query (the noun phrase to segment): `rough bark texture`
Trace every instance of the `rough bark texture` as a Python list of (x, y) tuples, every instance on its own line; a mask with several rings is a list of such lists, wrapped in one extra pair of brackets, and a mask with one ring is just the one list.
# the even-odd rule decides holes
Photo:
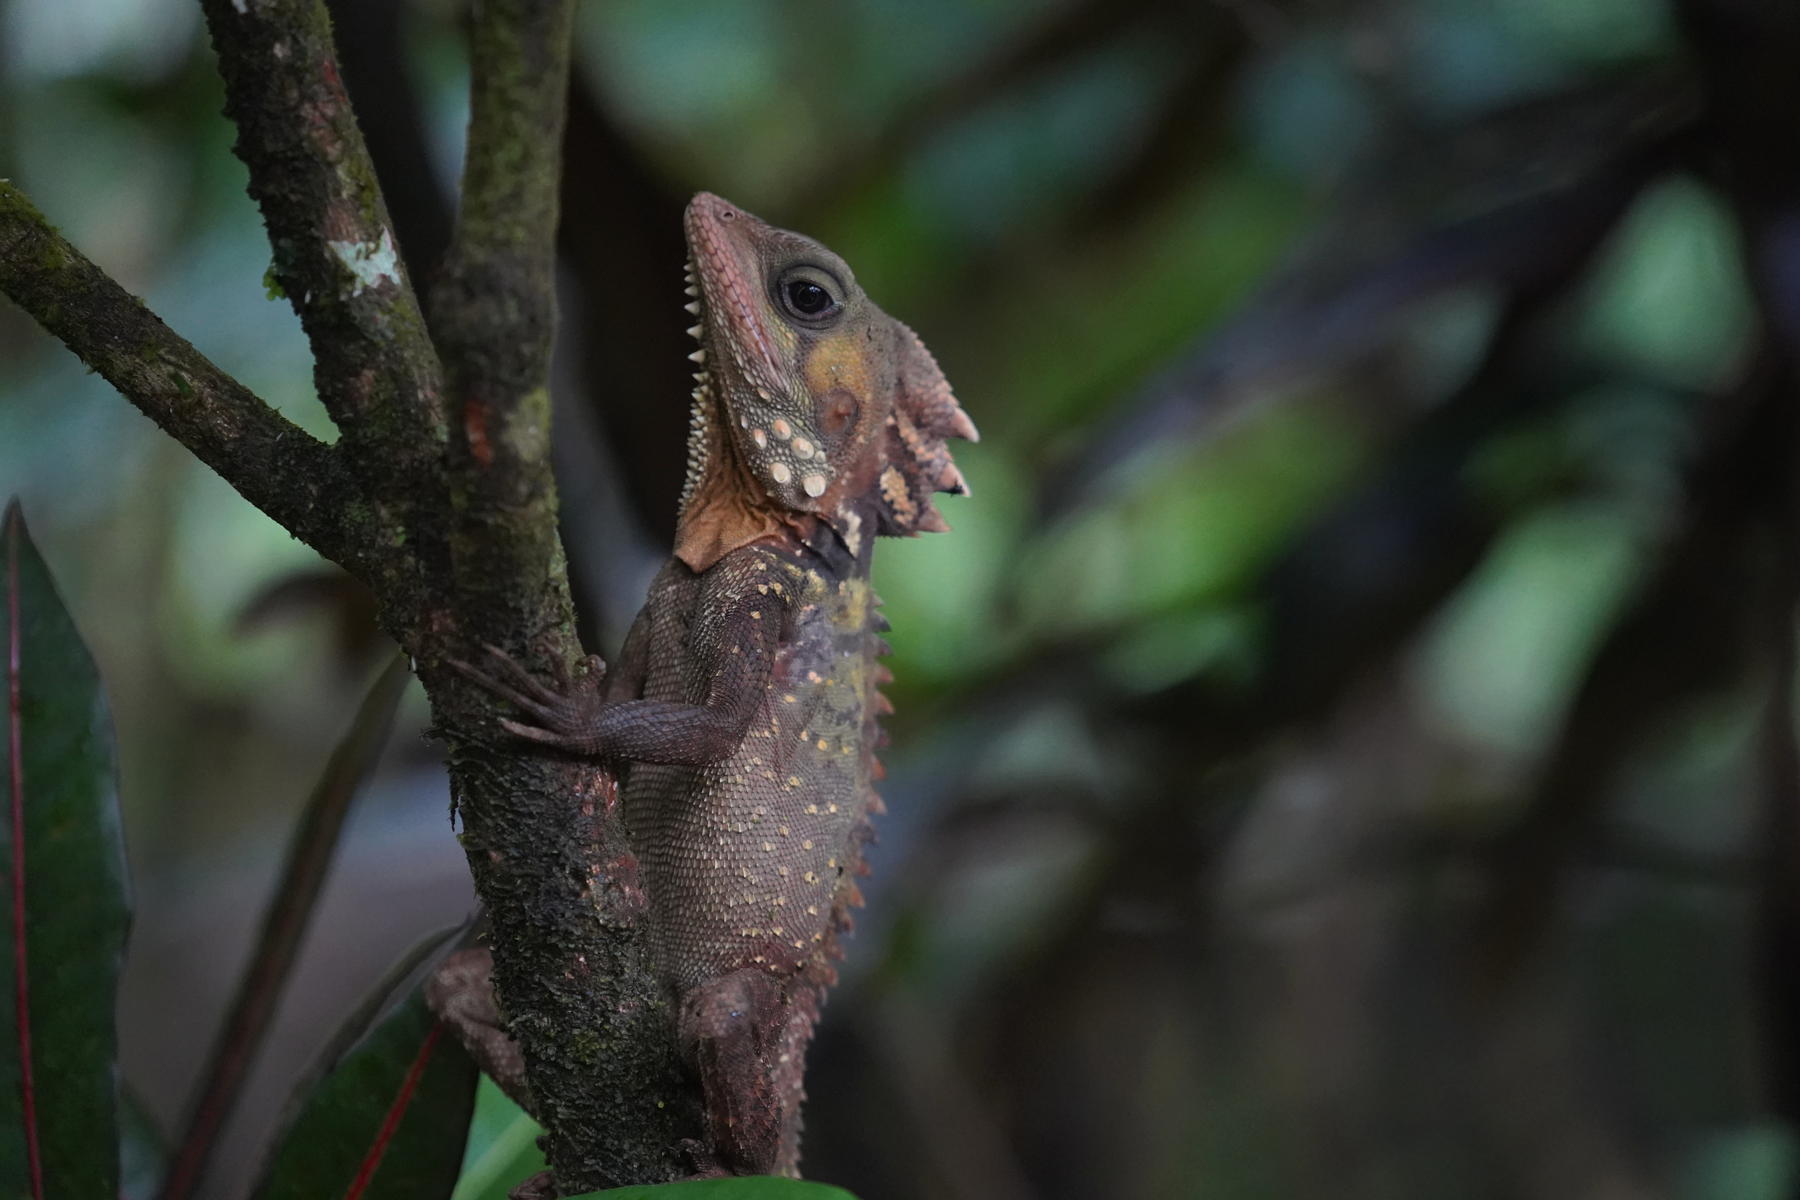
[[(339, 74), (328, 13), (318, 0), (202, 0), (226, 89), (226, 112), (239, 132), (234, 148), (249, 170), (249, 192), (263, 213), (272, 248), (271, 276), (299, 317), (312, 349), (317, 394), (341, 432), (339, 450), (390, 537), (370, 581), (384, 607), (395, 607), (389, 630), (429, 601), (429, 577), (441, 569), (441, 522), (447, 507), (442, 471), (445, 426), (440, 397), (442, 373), (397, 249), (374, 172)], [(416, 560), (439, 551), (437, 564)]]
[(273, 275), (297, 313), (313, 348), (319, 396), (350, 444), (378, 446), (411, 475), (434, 459), (444, 434), (437, 398), (439, 374), (416, 298), (406, 278), (376, 178), (337, 68), (329, 18), (323, 5), (309, 0), (202, 0), (226, 87), (227, 112), (239, 131), (234, 149), (250, 170), (250, 189), (271, 231)]
[(338, 74), (328, 14), (321, 0), (203, 0), (243, 158), (273, 246), (273, 276), (299, 315), (313, 350), (318, 391), (342, 436), (330, 447), (302, 432), (209, 362), (66, 242), (12, 185), (0, 181), (0, 288), (264, 512), (372, 587), (386, 628), (414, 659), (449, 751), (453, 790), (477, 887), (490, 913), (500, 999), (525, 1052), (528, 1082), (550, 1134), (546, 1149), (563, 1193), (674, 1178), (680, 1141), (699, 1132), (698, 1114), (675, 1055), (671, 1018), (638, 924), (643, 901), (608, 772), (495, 735), (493, 704), (445, 666), (447, 658), (478, 659), (483, 645), (506, 646), (539, 669), (566, 670), (578, 659), (549, 458), (549, 357), (554, 330), (553, 253), (572, 0), (483, 0), (472, 13), (474, 102), (461, 214), (433, 311), (436, 350), (398, 255), (376, 179)]
[[(454, 524), (450, 532), (458, 620), (542, 666), (565, 670), (581, 653), (573, 628), (549, 453), (549, 362), (554, 330), (554, 236), (567, 86), (571, 0), (486, 0), (473, 19), (471, 127), (457, 225), (432, 307), (455, 419), (450, 453)], [(589, 763), (546, 761), (543, 774), (501, 769), (516, 753), (468, 741), (452, 744), (451, 771), (472, 870), (492, 915), (496, 978), (510, 1021), (525, 1050), (528, 1081), (552, 1136), (545, 1149), (561, 1188), (575, 1191), (631, 1180), (672, 1178), (680, 1170), (672, 1148), (699, 1128), (669, 1035), (674, 1025), (639, 923), (643, 900), (610, 773)], [(649, 1120), (647, 1136), (628, 1141), (617, 1137), (621, 1121), (640, 1126)]]

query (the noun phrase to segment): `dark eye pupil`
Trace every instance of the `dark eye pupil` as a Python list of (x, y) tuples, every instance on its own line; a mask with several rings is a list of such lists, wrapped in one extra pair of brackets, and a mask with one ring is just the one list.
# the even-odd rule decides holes
[(804, 315), (816, 315), (827, 309), (831, 303), (830, 294), (818, 284), (798, 279), (788, 284), (788, 299), (795, 311)]

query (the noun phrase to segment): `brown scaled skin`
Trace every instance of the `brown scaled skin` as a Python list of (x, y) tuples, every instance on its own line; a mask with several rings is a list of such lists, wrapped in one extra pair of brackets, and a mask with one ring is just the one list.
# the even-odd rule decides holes
[(878, 800), (873, 789), (884, 644), (869, 572), (874, 537), (947, 529), (931, 500), (935, 491), (968, 492), (944, 442), (977, 433), (918, 337), (867, 299), (845, 262), (813, 240), (771, 226), (705, 192), (690, 202), (685, 219), (698, 350), (688, 472), (674, 555), (653, 583), (613, 671), (559, 692), (497, 656), (490, 674), (463, 668), (529, 718), (503, 722), (511, 733), (572, 752), (623, 760), (623, 815), (642, 869), (658, 962), (678, 1014), (677, 1039), (701, 1086), (709, 1145), (696, 1148), (697, 1168), (711, 1172), (798, 1175), (803, 1059), (859, 896), (855, 883)]

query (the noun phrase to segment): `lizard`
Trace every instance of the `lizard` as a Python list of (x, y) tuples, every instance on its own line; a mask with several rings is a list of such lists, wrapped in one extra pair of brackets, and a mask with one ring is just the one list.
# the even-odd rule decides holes
[[(707, 1143), (693, 1154), (700, 1173), (798, 1175), (804, 1059), (851, 922), (877, 798), (883, 696), (886, 623), (869, 581), (874, 538), (947, 530), (934, 493), (969, 494), (946, 439), (979, 437), (918, 335), (872, 303), (841, 258), (811, 238), (777, 228), (707, 192), (686, 206), (688, 309), (697, 341), (686, 472), (672, 557), (655, 578), (612, 669), (545, 684), (496, 649), (485, 669), (457, 667), (529, 719), (502, 719), (509, 734), (575, 754), (619, 762), (624, 823), (642, 871), (650, 933), (682, 1056), (698, 1081)], [(461, 962), (459, 986), (438, 988), (434, 1004), (514, 1097), (527, 1100), (517, 1049), (491, 1036), (500, 1026), (484, 971)]]

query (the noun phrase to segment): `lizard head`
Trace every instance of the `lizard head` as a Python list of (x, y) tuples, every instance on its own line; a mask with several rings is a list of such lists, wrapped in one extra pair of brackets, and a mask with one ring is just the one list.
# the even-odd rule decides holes
[(730, 551), (788, 526), (820, 520), (836, 530), (855, 554), (872, 534), (903, 535), (949, 528), (931, 502), (934, 492), (968, 493), (945, 443), (949, 436), (977, 439), (976, 428), (956, 402), (942, 372), (914, 333), (871, 303), (842, 259), (812, 239), (773, 227), (714, 195), (701, 192), (687, 207), (690, 310), (698, 320), (690, 331), (699, 341), (686, 479), (675, 554), (699, 571)]

